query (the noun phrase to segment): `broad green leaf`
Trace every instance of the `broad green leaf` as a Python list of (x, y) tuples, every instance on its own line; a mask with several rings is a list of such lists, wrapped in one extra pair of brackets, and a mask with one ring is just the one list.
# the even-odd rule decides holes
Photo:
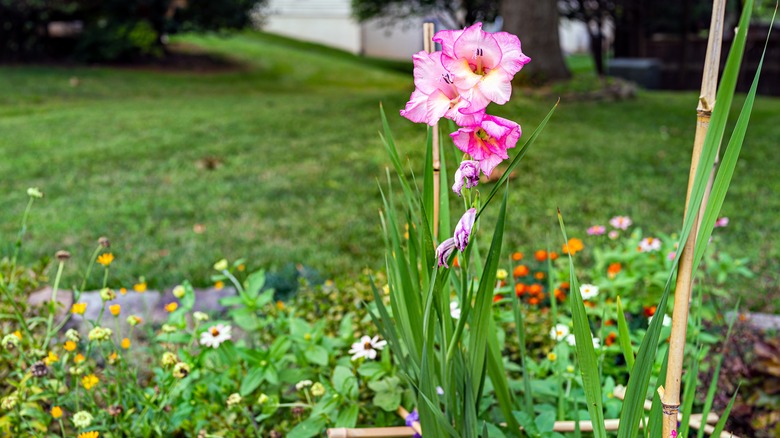
[(304, 351), (304, 355), (308, 361), (321, 366), (328, 366), (328, 351), (323, 347), (319, 345), (311, 345)]
[[(601, 384), (599, 374), (599, 367), (593, 344), (589, 320), (584, 305), (584, 301), (580, 292), (573, 261), (573, 257), (569, 253), (570, 283), (570, 304), (573, 321), (573, 332), (575, 336), (575, 347), (589, 414), (593, 425), (594, 436), (602, 438), (606, 437), (602, 399)], [(559, 210), (558, 218), (564, 241), (568, 243), (568, 239), (562, 215)]]
[(357, 423), (359, 412), (359, 404), (351, 404), (346, 408), (341, 410), (338, 415), (336, 421), (335, 427), (354, 428)]
[(259, 367), (251, 369), (243, 379), (241, 383), (239, 392), (242, 397), (245, 397), (254, 391), (261, 384), (264, 379), (265, 370)]
[(341, 394), (349, 398), (354, 398), (357, 396), (358, 388), (358, 384), (357, 379), (349, 368), (342, 366), (336, 366), (333, 372), (332, 381), (334, 389)]
[(253, 300), (258, 296), (261, 290), (265, 284), (266, 278), (265, 273), (262, 269), (249, 275), (246, 281), (246, 293), (249, 298)]

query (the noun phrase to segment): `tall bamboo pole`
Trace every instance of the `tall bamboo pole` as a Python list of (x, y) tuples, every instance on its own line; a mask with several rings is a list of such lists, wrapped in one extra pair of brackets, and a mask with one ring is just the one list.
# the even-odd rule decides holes
[[(694, 251), (701, 212), (707, 204), (708, 190), (681, 255), (676, 282), (667, 372), (665, 386), (659, 389), (663, 407), (663, 438), (676, 437), (678, 416), (680, 404), (680, 387), (682, 375), (692, 281)], [(705, 61), (700, 98), (697, 108), (697, 120), (686, 202), (686, 213), (690, 199), (691, 191), (709, 124), (712, 110), (715, 100), (720, 61), (725, 9), (725, 0), (713, 0), (713, 8), (708, 45)]]
[[(440, 182), (440, 166), (438, 121), (432, 128), (432, 155), (433, 177), (433, 234), (434, 238), (438, 238), (439, 218)], [(431, 53), (435, 51), (435, 45), (432, 39), (434, 35), (434, 23), (424, 23), (423, 27), (424, 39), (424, 49), (427, 53)]]

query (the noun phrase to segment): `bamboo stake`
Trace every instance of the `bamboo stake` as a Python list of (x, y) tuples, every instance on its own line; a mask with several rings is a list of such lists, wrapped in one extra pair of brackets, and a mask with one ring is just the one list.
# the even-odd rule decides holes
[[(438, 121), (432, 128), (432, 142), (433, 188), (433, 236), (435, 240), (438, 236), (439, 220), (440, 184), (440, 166)], [(427, 53), (431, 53), (435, 51), (435, 45), (432, 40), (434, 33), (434, 23), (423, 23), (424, 43), (424, 49)]]
[[(676, 282), (668, 364), (665, 385), (658, 390), (663, 406), (663, 437), (676, 437), (678, 416), (680, 404), (680, 390), (691, 292), (694, 250), (701, 212), (698, 212), (691, 233), (688, 238), (681, 255)], [(725, 0), (713, 0), (713, 10), (702, 82), (701, 94), (697, 108), (697, 122), (686, 201), (686, 212), (690, 199), (691, 190), (701, 154), (715, 100), (724, 22)], [(706, 206), (708, 195), (706, 193), (701, 209)]]

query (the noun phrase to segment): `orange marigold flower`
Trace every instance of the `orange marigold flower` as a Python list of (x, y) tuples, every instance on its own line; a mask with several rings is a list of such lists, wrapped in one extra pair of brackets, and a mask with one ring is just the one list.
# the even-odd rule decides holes
[(110, 313), (114, 316), (118, 316), (119, 315), (121, 310), (121, 306), (119, 304), (115, 304), (109, 306)]
[(543, 280), (545, 277), (546, 276), (544, 272), (540, 271), (534, 274), (534, 278), (538, 280)]
[(105, 267), (108, 267), (113, 262), (114, 258), (114, 257), (112, 253), (103, 253), (98, 256), (97, 261), (97, 262)]
[(538, 284), (539, 283), (534, 283), (528, 287), (528, 293), (531, 295), (538, 295), (542, 293), (543, 289), (542, 285)]
[(515, 286), (515, 291), (517, 296), (521, 296), (525, 294), (527, 287), (525, 284), (521, 283), (517, 283)]
[(608, 267), (607, 272), (610, 279), (613, 279), (620, 272), (621, 272), (622, 268), (621, 264), (616, 262), (617, 263), (611, 263)]
[(513, 271), (513, 275), (516, 277), (524, 277), (528, 275), (530, 271), (528, 267), (524, 265), (519, 265), (515, 267)]
[(643, 310), (646, 317), (648, 317), (648, 318), (652, 316), (656, 313), (657, 307), (657, 306), (652, 305), (654, 306), (645, 306)]
[(455, 256), (453, 263), (453, 267), (455, 268), (459, 268), (460, 267), (459, 262), (458, 256)]
[(605, 340), (605, 345), (607, 346), (611, 346), (616, 340), (617, 336), (615, 332), (610, 332), (612, 333), (609, 333)]
[(64, 349), (69, 352), (70, 352), (74, 351), (77, 347), (77, 344), (73, 341), (66, 341), (64, 345)]
[(214, 285), (214, 287), (216, 290), (220, 290), (224, 288), (224, 282), (222, 281), (216, 281)]
[(53, 406), (50, 412), (52, 416), (54, 419), (58, 419), (62, 417), (63, 413), (62, 409), (58, 406)]
[(71, 313), (83, 315), (85, 312), (87, 307), (87, 303), (74, 303), (71, 308)]
[(537, 305), (540, 303), (540, 299), (535, 297), (533, 297), (528, 300), (529, 304), (533, 305)]
[(584, 249), (584, 245), (581, 239), (575, 238), (571, 238), (567, 243), (563, 245), (562, 250), (563, 254), (569, 254), (573, 255), (580, 251)]
[(559, 257), (558, 253), (554, 252), (550, 252), (549, 255), (550, 260), (557, 260), (558, 256)]
[(503, 299), (503, 296), (499, 294), (495, 295), (494, 294), (493, 301), (495, 303), (497, 303)]
[(554, 296), (557, 300), (562, 301), (564, 301), (566, 297), (565, 293), (560, 289), (555, 289), (554, 292)]
[(522, 260), (524, 256), (522, 252), (514, 252), (512, 255), (512, 260), (514, 261), (518, 261)]
[(560, 286), (562, 288), (560, 289), (568, 290), (570, 289), (570, 285), (569, 282), (562, 282)]
[(538, 250), (534, 253), (534, 257), (537, 261), (542, 262), (546, 260), (547, 260), (548, 254), (546, 250)]
[(85, 357), (83, 355), (79, 353), (73, 358), (73, 362), (77, 364), (81, 363), (85, 361)]
[(178, 303), (174, 301), (175, 302), (171, 302), (164, 306), (164, 308), (167, 312), (171, 313), (178, 309)]
[(605, 325), (608, 326), (613, 326), (615, 325), (615, 321), (613, 320), (609, 320), (609, 319), (605, 321)]
[(124, 349), (129, 349), (131, 345), (131, 340), (130, 342), (129, 338), (123, 338), (120, 345)]
[(127, 289), (123, 287), (119, 289), (119, 291), (121, 295), (125, 295), (127, 293)]

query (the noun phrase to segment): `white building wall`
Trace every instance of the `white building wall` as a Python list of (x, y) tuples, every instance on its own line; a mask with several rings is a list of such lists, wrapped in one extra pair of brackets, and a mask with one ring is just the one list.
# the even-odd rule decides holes
[(377, 21), (373, 20), (367, 22), (362, 25), (362, 53), (367, 56), (404, 60), (410, 60), (413, 54), (423, 50), (423, 34), (422, 27), (424, 19), (420, 18), (412, 18), (403, 23), (399, 23), (392, 27), (380, 27)]
[(361, 27), (351, 16), (350, 0), (270, 0), (265, 10), (266, 18), (262, 30), (302, 40), (324, 44), (356, 53), (361, 52)]

